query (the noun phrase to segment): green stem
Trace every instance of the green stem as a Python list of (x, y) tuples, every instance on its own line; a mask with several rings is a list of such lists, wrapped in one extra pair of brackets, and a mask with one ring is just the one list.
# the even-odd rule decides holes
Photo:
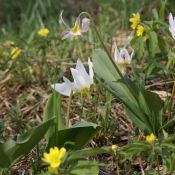
[[(57, 115), (55, 121), (56, 119), (55, 123), (56, 121), (55, 130), (55, 145), (57, 145), (58, 141), (58, 127), (59, 119)], [(57, 108), (56, 104), (58, 104), (56, 102), (57, 98), (57, 94), (56, 93), (58, 92), (54, 91), (54, 108), (56, 109)]]
[[(81, 103), (81, 109), (82, 113), (81, 116), (83, 119), (84, 111), (84, 100), (82, 94), (80, 98), (81, 100), (80, 99)], [(80, 120), (81, 122), (81, 119)]]
[(40, 170), (40, 162), (39, 164), (40, 156), (39, 152), (40, 153), (39, 145), (38, 143), (36, 148), (37, 150), (37, 170), (41, 171)]
[(104, 49), (108, 56), (115, 69), (119, 75), (120, 77), (128, 87), (135, 97), (137, 97), (137, 95), (130, 86), (129, 82), (125, 79), (117, 66), (114, 60), (106, 46), (103, 41), (98, 30), (94, 21), (90, 14), (86, 12), (81, 12), (79, 16), (83, 15), (84, 14), (88, 16), (91, 20), (93, 23), (93, 25), (95, 32), (96, 33), (101, 45)]
[(105, 129), (107, 130), (109, 126), (109, 121), (111, 120), (109, 120), (110, 106), (111, 108), (112, 94), (108, 91), (106, 91), (106, 97), (105, 112)]
[(68, 101), (68, 105), (66, 117), (66, 128), (69, 128), (69, 120), (70, 114), (71, 104), (73, 92), (71, 91)]

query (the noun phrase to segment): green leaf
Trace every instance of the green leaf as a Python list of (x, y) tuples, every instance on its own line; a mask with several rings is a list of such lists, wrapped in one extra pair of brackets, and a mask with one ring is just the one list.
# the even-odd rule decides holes
[(10, 159), (8, 155), (4, 150), (2, 147), (2, 145), (0, 145), (0, 156), (1, 154), (0, 159), (0, 168), (7, 168), (10, 164)]
[[(7, 168), (12, 165), (23, 156), (24, 156), (30, 152), (38, 143), (44, 136), (51, 125), (53, 125), (54, 117), (46, 122), (43, 123), (35, 128), (34, 128), (30, 130), (24, 134), (18, 137), (16, 142), (12, 140), (10, 140), (0, 145), (0, 153), (4, 156), (0, 156), (0, 162), (2, 162), (5, 160), (7, 160), (5, 164), (3, 164), (3, 168)], [(0, 165), (1, 167), (1, 163)]]
[(63, 119), (61, 116), (61, 95), (56, 92), (54, 92), (54, 93), (49, 96), (51, 97), (49, 97), (45, 107), (44, 109), (44, 113), (43, 117), (44, 121), (48, 121), (50, 118), (55, 117), (55, 125), (52, 126), (49, 130), (46, 135), (46, 139), (49, 141), (51, 137), (55, 134), (55, 130), (57, 127), (57, 130), (64, 129), (65, 127)]
[(80, 160), (82, 161), (78, 161), (77, 165), (73, 167), (73, 168), (70, 172), (71, 175), (91, 175), (89, 174), (98, 175), (99, 173), (99, 166), (101, 166), (104, 164), (100, 164), (95, 161), (91, 160), (92, 161), (84, 160)]
[(175, 145), (173, 144), (167, 143), (163, 143), (162, 142), (161, 147), (166, 149), (170, 151), (170, 150), (175, 151)]
[(111, 146), (109, 147), (93, 148), (86, 148), (84, 149), (71, 152), (67, 160), (69, 162), (75, 161), (75, 160), (88, 157), (89, 156), (95, 156), (99, 154), (105, 154), (103, 153), (108, 154), (112, 154), (114, 153), (111, 148)]
[(162, 141), (162, 143), (170, 143), (175, 141), (175, 135), (172, 135)]
[(156, 50), (158, 46), (158, 40), (156, 32), (152, 31), (148, 31), (147, 33), (148, 37), (148, 50), (152, 58), (154, 58), (156, 51)]
[(145, 142), (137, 142), (129, 144), (128, 144), (125, 146), (121, 147), (119, 151), (117, 153), (117, 157), (118, 155), (119, 159), (124, 161), (124, 160), (133, 158), (135, 156), (139, 155), (143, 152), (148, 151), (152, 149), (152, 147), (149, 143)]
[(157, 94), (154, 93), (149, 91), (144, 90), (139, 93), (139, 104), (143, 111), (146, 117), (150, 127), (150, 131), (156, 135), (158, 135), (159, 130), (162, 126), (162, 108), (163, 104), (160, 98)]
[(117, 98), (122, 102), (129, 117), (135, 125), (143, 130), (145, 130), (145, 129), (151, 133), (153, 133), (157, 136), (158, 132), (159, 132), (162, 125), (162, 102), (160, 98), (155, 94), (151, 92), (145, 90), (141, 87), (139, 87), (128, 79), (120, 77), (120, 76), (111, 61), (103, 50), (99, 49), (95, 49), (93, 53), (93, 56), (94, 70), (97, 75), (101, 81), (102, 85), (108, 90)]
[(135, 57), (139, 60), (141, 60), (143, 57), (145, 51), (144, 46), (144, 38), (142, 37), (137, 37), (133, 39), (132, 38), (131, 44), (132, 44), (135, 51)]
[[(66, 149), (79, 149), (81, 148), (88, 143), (99, 130), (100, 128), (101, 127), (93, 123), (89, 122), (81, 122), (81, 123), (74, 125), (70, 128), (65, 129), (61, 130), (58, 131), (57, 136), (58, 134), (58, 139), (57, 146), (60, 147), (66, 147)], [(49, 145), (48, 148), (51, 147), (56, 146), (54, 145)], [(53, 143), (52, 141), (51, 139), (51, 143)], [(53, 137), (52, 139), (54, 139)]]

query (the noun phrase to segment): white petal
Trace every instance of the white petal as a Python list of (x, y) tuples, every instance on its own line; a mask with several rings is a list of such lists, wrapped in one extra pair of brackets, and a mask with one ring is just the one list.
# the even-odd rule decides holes
[(87, 78), (84, 77), (80, 74), (79, 73), (76, 69), (71, 68), (72, 75), (74, 79), (74, 83), (77, 90), (80, 90), (85, 87), (90, 87), (91, 81), (92, 80), (88, 77), (89, 78), (85, 77)]
[(121, 49), (120, 54), (120, 59), (122, 59), (126, 61), (130, 61), (130, 56), (127, 50), (125, 49)]
[(82, 19), (81, 30), (83, 32), (87, 32), (89, 29), (90, 24), (90, 20), (88, 18), (84, 18)]
[(174, 21), (173, 17), (171, 13), (169, 15), (169, 30), (173, 38), (175, 39), (175, 19)]
[(73, 82), (70, 81), (70, 80), (63, 76), (63, 78), (64, 82), (68, 85), (67, 86), (71, 87), (72, 91), (75, 91), (75, 87)]
[(119, 48), (115, 47), (114, 52), (114, 59), (116, 63), (118, 62), (120, 58), (120, 54), (118, 49)]
[(81, 20), (80, 22), (80, 16), (78, 16), (74, 25), (74, 26), (79, 25), (80, 25)]
[(64, 21), (62, 16), (63, 12), (64, 11), (61, 11), (60, 16), (60, 23), (63, 23), (67, 29), (70, 29), (69, 25), (67, 25), (65, 21)]
[(77, 90), (80, 90), (83, 86), (79, 79), (78, 71), (76, 69), (72, 68), (70, 69), (74, 80), (74, 85)]
[(86, 80), (87, 83), (90, 83), (91, 82), (91, 78), (86, 71), (85, 68), (80, 59), (78, 59), (77, 61), (76, 68), (77, 72), (78, 70), (79, 78), (85, 79), (83, 80)]
[(90, 59), (89, 57), (88, 59), (89, 71), (89, 75), (91, 78), (91, 83), (93, 83), (94, 72), (93, 71), (93, 64)]
[(70, 96), (72, 90), (70, 86), (69, 86), (65, 83), (55, 83), (57, 84), (52, 84), (51, 87), (55, 90), (61, 94), (66, 96)]
[(62, 41), (63, 40), (69, 38), (75, 37), (74, 36), (74, 34), (73, 36), (71, 31), (67, 31), (63, 33)]

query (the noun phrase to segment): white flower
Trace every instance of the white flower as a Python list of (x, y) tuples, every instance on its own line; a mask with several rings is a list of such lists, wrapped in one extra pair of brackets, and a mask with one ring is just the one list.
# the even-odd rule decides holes
[(72, 27), (68, 27), (70, 26), (66, 24), (62, 17), (62, 13), (64, 12), (61, 12), (60, 17), (60, 21), (66, 26), (67, 30), (68, 31), (63, 32), (62, 36), (63, 34), (62, 40), (66, 39), (67, 38), (72, 38), (76, 36), (82, 36), (82, 34), (88, 31), (90, 24), (90, 19), (86, 18), (83, 18), (82, 21), (80, 17), (81, 15), (81, 14), (78, 16), (74, 25), (74, 27), (70, 28)]
[(117, 47), (115, 47), (114, 54), (114, 60), (118, 67), (122, 73), (123, 74), (125, 74), (126, 68), (131, 62), (134, 52), (134, 49), (132, 52), (130, 56), (128, 52), (125, 48), (124, 48), (120, 50), (120, 53)]
[(91, 85), (92, 83), (93, 85), (93, 75), (94, 77), (93, 68), (93, 63), (88, 58), (89, 74), (86, 71), (84, 66), (80, 60), (79, 58), (77, 61), (76, 68), (72, 68), (70, 69), (73, 77), (74, 82), (72, 82), (65, 77), (63, 77), (64, 82), (62, 83), (58, 83), (51, 85), (53, 89), (60, 93), (61, 94), (66, 96), (70, 96), (71, 92), (83, 92), (88, 91)]
[(171, 13), (169, 15), (169, 31), (170, 31), (173, 38), (174, 40), (175, 38), (175, 17), (174, 19)]

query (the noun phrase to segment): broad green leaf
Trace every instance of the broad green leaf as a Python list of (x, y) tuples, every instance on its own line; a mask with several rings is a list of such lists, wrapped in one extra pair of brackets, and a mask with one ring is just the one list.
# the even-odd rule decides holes
[(170, 136), (162, 141), (162, 143), (170, 143), (175, 141), (175, 135), (170, 135)]
[[(20, 136), (18, 136), (17, 141), (10, 140), (0, 145), (0, 153), (4, 156), (0, 156), (0, 162), (5, 160), (6, 159), (7, 159), (6, 163), (4, 164), (3, 165), (4, 168), (7, 168), (12, 165), (23, 156), (24, 156), (30, 152), (39, 142), (44, 136), (51, 125), (53, 125), (54, 118), (49, 120), (48, 121), (41, 124), (35, 128), (34, 128), (30, 130), (24, 134)], [(9, 158), (6, 158), (7, 156)]]
[(48, 130), (51, 125), (53, 125), (54, 121), (54, 118), (52, 118), (36, 127), (22, 135), (17, 138), (16, 144), (16, 148), (15, 152), (12, 156), (12, 157), (14, 160), (19, 157), (20, 157), (28, 153), (31, 149), (35, 147), (44, 136)]
[(71, 171), (70, 172), (71, 175), (90, 175), (90, 174), (94, 175), (98, 175), (99, 173), (99, 166), (103, 166), (103, 164), (100, 164), (93, 160), (89, 161), (90, 160), (80, 160), (82, 161), (78, 161), (77, 165), (73, 167)]
[(158, 40), (156, 32), (152, 31), (148, 31), (150, 32), (147, 32), (148, 36), (148, 50), (152, 58), (154, 58), (155, 54), (157, 50), (156, 50), (158, 46)]
[(111, 146), (109, 147), (93, 148), (86, 148), (84, 149), (71, 152), (67, 160), (69, 162), (74, 161), (78, 159), (85, 158), (91, 156), (95, 156), (99, 154), (105, 154), (103, 153), (108, 154), (113, 154), (113, 152), (111, 148)]
[(175, 144), (167, 143), (163, 143), (162, 142), (161, 147), (166, 149), (170, 151), (171, 149), (174, 153), (175, 151)]
[(157, 94), (154, 93), (149, 91), (144, 90), (140, 92), (138, 98), (139, 96), (139, 102), (141, 109), (142, 107), (143, 112), (147, 118), (147, 122), (148, 122), (150, 127), (150, 131), (156, 135), (158, 135), (159, 130), (162, 126), (162, 102), (160, 98)]
[(139, 60), (141, 60), (143, 57), (145, 51), (144, 48), (144, 38), (142, 37), (137, 37), (133, 39), (132, 38), (131, 44), (132, 44), (135, 51), (135, 57)]
[(57, 129), (59, 130), (64, 128), (65, 127), (63, 119), (61, 116), (61, 95), (56, 92), (54, 92), (54, 93), (49, 96), (51, 97), (49, 97), (45, 107), (44, 109), (44, 113), (43, 117), (44, 121), (46, 121), (50, 119), (51, 118), (55, 117), (55, 125), (52, 126), (49, 130), (46, 135), (46, 139), (49, 141), (50, 138), (55, 134), (55, 130)]
[(4, 150), (2, 147), (2, 145), (0, 145), (0, 156), (1, 154), (0, 159), (0, 168), (7, 168), (10, 164), (10, 159), (8, 155)]
[(118, 150), (117, 155), (121, 161), (122, 160), (130, 159), (135, 156), (139, 155), (143, 152), (148, 151), (152, 149), (152, 147), (149, 143), (145, 142), (137, 142), (135, 143), (128, 144), (125, 146), (121, 147), (119, 151)]
[(147, 129), (146, 130), (157, 135), (162, 125), (161, 113), (162, 105), (160, 98), (155, 94), (145, 90), (141, 87), (139, 87), (135, 84), (129, 80), (120, 76), (111, 61), (103, 50), (99, 49), (95, 49), (93, 53), (93, 57), (94, 69), (103, 86), (107, 89), (117, 98), (122, 102), (129, 117), (135, 125), (143, 130)]
[[(81, 122), (81, 123), (74, 125), (70, 128), (65, 129), (61, 130), (58, 131), (57, 136), (58, 134), (58, 139), (57, 146), (59, 147), (63, 147), (63, 146), (67, 148), (68, 149), (79, 149), (81, 148), (89, 142), (99, 130), (100, 128), (99, 126), (93, 123), (89, 122)], [(49, 148), (55, 146), (50, 144), (48, 147)], [(49, 143), (53, 143), (51, 139), (51, 142)], [(53, 139), (55, 138), (51, 138)]]

